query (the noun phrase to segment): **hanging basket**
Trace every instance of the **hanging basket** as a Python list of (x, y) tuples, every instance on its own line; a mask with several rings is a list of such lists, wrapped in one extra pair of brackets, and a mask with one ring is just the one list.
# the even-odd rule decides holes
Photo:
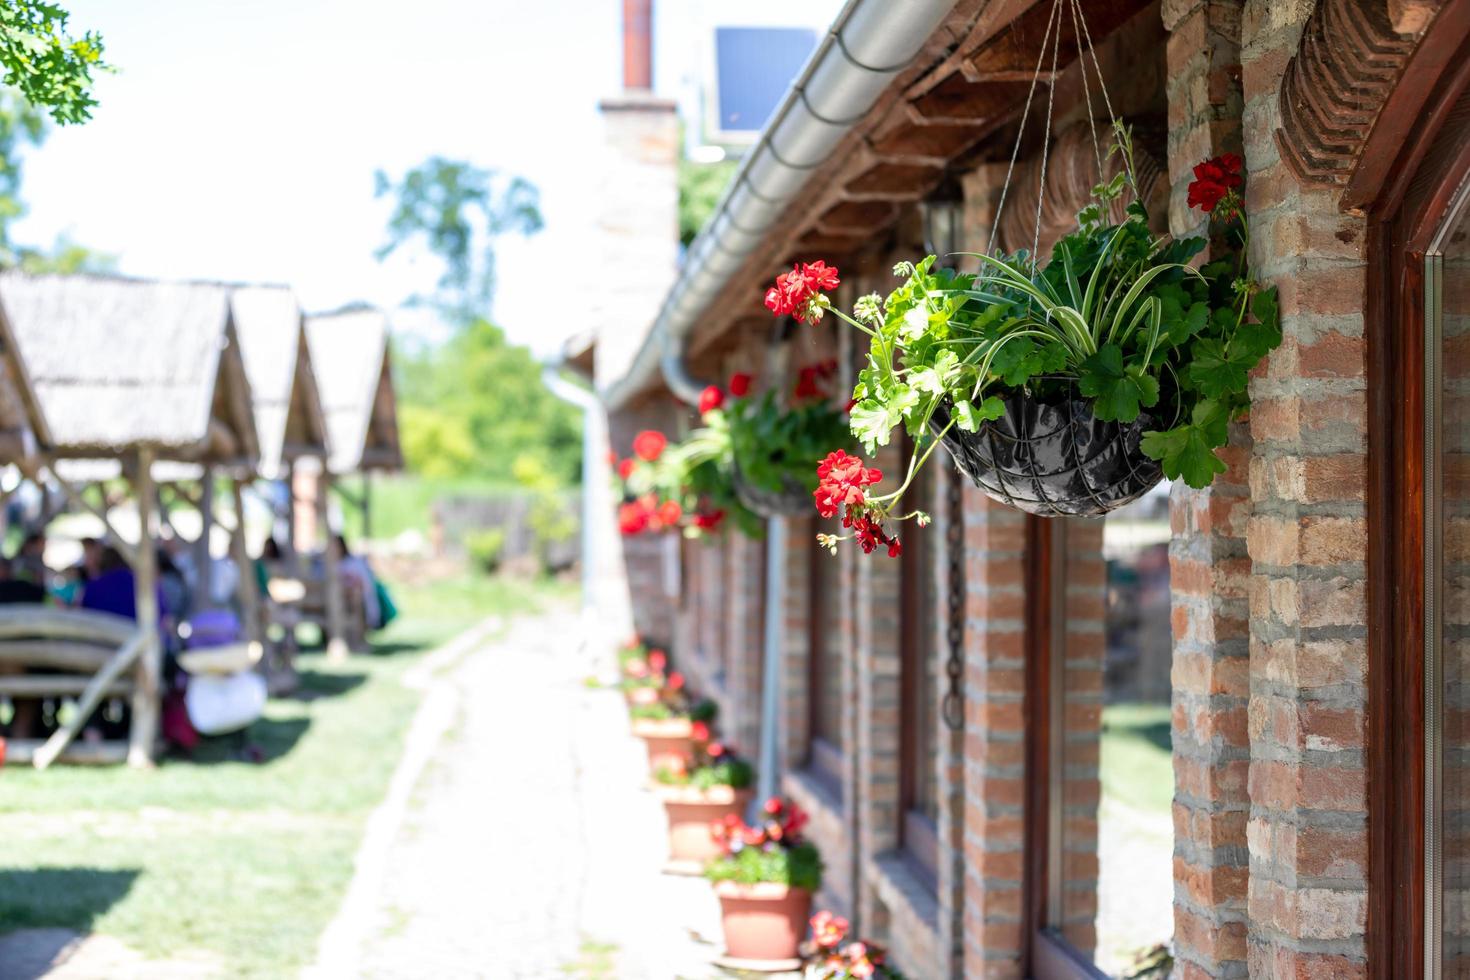
[(745, 507), (763, 518), (800, 516), (813, 510), (813, 501), (811, 493), (801, 486), (787, 481), (779, 492), (773, 492), (766, 488), (758, 486), (744, 476), (737, 459), (733, 468), (733, 483), (736, 496)]
[[(1026, 512), (1046, 517), (1101, 516), (1137, 499), (1162, 480), (1161, 464), (1140, 452), (1143, 432), (1168, 427), (1146, 410), (1132, 423), (1107, 422), (1096, 419), (1090, 402), (1067, 394), (1047, 402), (1020, 390), (1007, 396), (1005, 415), (971, 433), (952, 428), (942, 439), (958, 468), (988, 496)], [(948, 404), (940, 404), (931, 422), (936, 435), (949, 422)]]

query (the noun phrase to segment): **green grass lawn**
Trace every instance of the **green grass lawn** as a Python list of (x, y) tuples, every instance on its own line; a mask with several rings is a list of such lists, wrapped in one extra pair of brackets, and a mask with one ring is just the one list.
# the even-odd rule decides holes
[(1101, 741), (1100, 776), (1104, 794), (1145, 812), (1171, 814), (1174, 780), (1170, 743), (1170, 707), (1166, 704), (1124, 703), (1104, 707)]
[(168, 760), (151, 772), (112, 768), (57, 767), (42, 773), (17, 766), (0, 771), (0, 934), (27, 926), (57, 926), (108, 934), (155, 959), (191, 950), (213, 955), (231, 977), (284, 977), (311, 960), (319, 933), (332, 917), (351, 877), (352, 861), (368, 815), (384, 794), (421, 694), (400, 684), (402, 676), (426, 651), (489, 614), (527, 611), (565, 587), (467, 577), (426, 588), (394, 589), (402, 616), (377, 639), (375, 654), (357, 655), (341, 666), (328, 665), (319, 653), (300, 656), (301, 690), (291, 698), (273, 700), (250, 736), (267, 754), (263, 765), (235, 761), (232, 743), (206, 742), (192, 761)]

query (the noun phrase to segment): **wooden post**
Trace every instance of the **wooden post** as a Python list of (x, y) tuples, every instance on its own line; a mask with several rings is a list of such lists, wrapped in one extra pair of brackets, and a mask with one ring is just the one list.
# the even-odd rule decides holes
[(197, 508), (200, 518), (200, 534), (193, 547), (193, 562), (196, 574), (194, 605), (194, 612), (215, 608), (215, 603), (211, 591), (212, 576), (211, 531), (214, 521), (215, 494), (214, 489), (214, 466), (205, 464), (202, 474)]
[(299, 553), (299, 541), (297, 531), (297, 510), (295, 468), (295, 460), (286, 460), (284, 480), (287, 492), (286, 499), (286, 531), (283, 550), (286, 557), (299, 564), (297, 557)]
[(345, 611), (339, 562), (340, 558), (336, 551), (328, 509), (332, 477), (324, 467), (317, 475), (317, 521), (324, 533), (324, 569), (328, 627), (327, 632), (327, 652), (329, 661), (340, 662), (347, 658), (348, 650), (345, 638)]
[(362, 524), (362, 539), (369, 540), (372, 536), (371, 511), (371, 470), (364, 469), (362, 473), (361, 502)]
[(155, 547), (152, 537), (153, 503), (154, 499), (152, 475), (153, 451), (145, 447), (138, 450), (135, 456), (136, 471), (132, 479), (140, 529), (134, 564), (136, 618), (142, 641), (138, 659), (136, 684), (132, 702), (132, 715), (128, 763), (136, 768), (153, 766), (155, 743), (158, 737), (162, 689), (162, 652), (159, 633), (158, 583)]
[(253, 642), (259, 642), (263, 639), (261, 609), (259, 590), (253, 562), (249, 553), (246, 536), (245, 513), (241, 483), (238, 478), (231, 478), (231, 495), (236, 517), (236, 527), (231, 539), (231, 550), (240, 574), (240, 596), (241, 614), (245, 624), (247, 639)]

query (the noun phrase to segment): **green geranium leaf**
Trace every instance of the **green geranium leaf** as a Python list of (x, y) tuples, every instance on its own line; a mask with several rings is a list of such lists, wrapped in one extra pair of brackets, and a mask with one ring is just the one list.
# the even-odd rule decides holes
[(1259, 355), (1248, 349), (1232, 344), (1228, 347), (1220, 340), (1212, 338), (1199, 338), (1191, 348), (1192, 359), (1188, 367), (1188, 377), (1195, 388), (1207, 398), (1222, 398), (1246, 390), (1249, 371), (1259, 359)]
[(1215, 448), (1201, 426), (1191, 423), (1173, 429), (1145, 433), (1141, 442), (1141, 448), (1145, 455), (1160, 461), (1165, 476), (1171, 479), (1183, 478), (1189, 486), (1199, 489), (1209, 486), (1216, 475), (1225, 471), (1227, 467), (1215, 453)]
[(1005, 409), (1004, 400), (995, 396), (986, 397), (978, 406), (968, 399), (959, 399), (954, 402), (952, 416), (958, 429), (968, 432), (975, 433), (983, 422), (997, 419), (1003, 416)]
[(1106, 344), (1082, 363), (1079, 378), (1079, 388), (1082, 394), (1093, 400), (1093, 411), (1100, 420), (1130, 422), (1137, 419), (1142, 407), (1150, 407), (1158, 403), (1159, 383), (1141, 364), (1131, 363), (1125, 366), (1122, 352), (1116, 345)]

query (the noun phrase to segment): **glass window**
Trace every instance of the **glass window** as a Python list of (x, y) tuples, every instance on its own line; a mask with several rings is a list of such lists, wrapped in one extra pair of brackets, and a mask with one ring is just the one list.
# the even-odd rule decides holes
[[(1470, 208), (1462, 195), (1425, 259), (1427, 377), (1426, 382), (1426, 542), (1432, 564), (1424, 603), (1429, 671), (1426, 680), (1433, 695), (1426, 714), (1428, 769), (1440, 771), (1440, 803), (1428, 829), (1431, 845), (1426, 866), (1430, 887), (1427, 929), (1438, 931), (1444, 976), (1468, 976), (1470, 949)], [(1437, 924), (1433, 856), (1437, 848), (1440, 860)]]
[[(938, 717), (937, 694), (939, 659), (936, 626), (933, 532), (903, 524), (903, 552), (900, 559), (901, 595), (900, 637), (901, 657), (901, 770), (900, 791), (903, 815), (901, 834), (902, 844), (932, 876), (937, 868), (936, 823), (938, 815)], [(923, 470), (906, 495), (919, 509), (932, 510), (931, 469)]]
[(1074, 955), (1107, 976), (1128, 976), (1172, 937), (1174, 897), (1170, 680), (1172, 633), (1170, 613), (1168, 489), (1167, 484), (1100, 521), (1060, 521), (1054, 528), (1054, 553), (1059, 559), (1054, 581), (1051, 730), (1053, 734), (1048, 924)]
[[(810, 547), (808, 582), (809, 586), (808, 620), (810, 627), (809, 645), (811, 672), (809, 686), (810, 729), (812, 764), (836, 779), (839, 772), (827, 772), (829, 760), (820, 757), (831, 754), (839, 755), (843, 752), (842, 705), (843, 680), (839, 559), (813, 543)], [(809, 539), (814, 539), (817, 533), (834, 533), (837, 529), (835, 521), (821, 521), (814, 518)]]

